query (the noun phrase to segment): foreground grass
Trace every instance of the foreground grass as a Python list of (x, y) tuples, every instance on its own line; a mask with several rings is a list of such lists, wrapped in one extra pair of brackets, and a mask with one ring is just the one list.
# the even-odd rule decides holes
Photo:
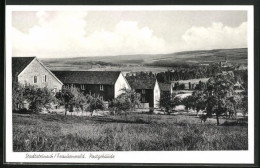
[(169, 151), (190, 150), (248, 150), (248, 143), (247, 126), (216, 126), (214, 122), (209, 121), (201, 125), (199, 119), (193, 116), (172, 116), (160, 115), (134, 114), (128, 115), (126, 119), (125, 116), (84, 117), (56, 115), (43, 114), (35, 115), (23, 115), (13, 114), (13, 150), (17, 152), (22, 151), (98, 151), (161, 151), (165, 150)]

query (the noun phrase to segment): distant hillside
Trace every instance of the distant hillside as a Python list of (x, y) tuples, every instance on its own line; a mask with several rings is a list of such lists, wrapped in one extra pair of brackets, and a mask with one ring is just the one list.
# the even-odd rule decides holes
[(163, 65), (170, 65), (176, 63), (191, 63), (189, 64), (196, 63), (205, 63), (203, 64), (208, 63), (208, 64), (223, 61), (227, 58), (227, 61), (231, 63), (246, 64), (247, 64), (247, 59), (248, 57), (246, 48), (243, 48), (239, 49), (223, 49), (211, 50), (191, 51), (181, 52), (170, 54), (160, 58), (152, 60), (154, 61), (147, 64), (148, 65), (160, 66)]
[(72, 67), (72, 65), (80, 67), (84, 67), (84, 69), (90, 69), (94, 67), (96, 68), (104, 66), (113, 66), (132, 65), (141, 66), (145, 65), (154, 66), (170, 66), (175, 63), (187, 63), (191, 64), (196, 63), (212, 63), (222, 61), (224, 61), (226, 56), (228, 62), (232, 63), (247, 64), (247, 48), (241, 48), (237, 49), (223, 49), (207, 50), (191, 51), (179, 52), (168, 54), (143, 55), (131, 55), (109, 56), (88, 57), (56, 58), (41, 59), (47, 66), (54, 67)]

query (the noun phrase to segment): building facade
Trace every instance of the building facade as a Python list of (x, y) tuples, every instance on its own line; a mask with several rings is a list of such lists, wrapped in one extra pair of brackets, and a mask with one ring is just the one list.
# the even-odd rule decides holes
[(42, 88), (46, 87), (52, 91), (57, 92), (55, 91), (61, 90), (63, 84), (46, 66), (40, 61), (35, 57), (13, 57), (12, 60), (12, 78), (13, 80), (22, 84), (28, 84), (36, 86), (40, 88)]
[(54, 74), (64, 83), (64, 87), (75, 87), (80, 88), (78, 89), (86, 94), (90, 94), (94, 96), (98, 96), (105, 101), (108, 101), (113, 99), (120, 95), (120, 94), (124, 92), (124, 89), (131, 89), (130, 86), (125, 78), (120, 71), (53, 71)]
[(159, 108), (159, 104), (161, 93), (160, 88), (158, 82), (155, 78), (146, 78), (142, 79), (137, 79), (131, 80), (129, 79), (128, 81), (130, 85), (133, 90), (141, 95), (141, 106), (144, 108)]

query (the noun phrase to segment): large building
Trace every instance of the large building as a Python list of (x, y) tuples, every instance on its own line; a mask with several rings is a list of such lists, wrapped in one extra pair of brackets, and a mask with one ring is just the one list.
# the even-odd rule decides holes
[(139, 79), (134, 78), (134, 79), (128, 81), (130, 85), (133, 90), (141, 95), (141, 102), (143, 107), (146, 108), (152, 107), (155, 108), (159, 108), (160, 92), (160, 88), (158, 83), (156, 79), (154, 78), (141, 78), (143, 79), (137, 78)]
[(131, 89), (130, 86), (125, 78), (120, 71), (51, 71), (64, 83), (64, 87), (71, 87), (71, 86), (79, 88), (80, 90), (86, 94), (90, 94), (93, 95), (98, 96), (105, 101), (109, 101), (118, 96), (122, 93), (124, 89)]
[(22, 84), (28, 84), (36, 86), (40, 88), (42, 88), (46, 87), (51, 90), (53, 91), (57, 91), (61, 89), (63, 84), (44, 64), (35, 57), (12, 57), (12, 78), (13, 80)]

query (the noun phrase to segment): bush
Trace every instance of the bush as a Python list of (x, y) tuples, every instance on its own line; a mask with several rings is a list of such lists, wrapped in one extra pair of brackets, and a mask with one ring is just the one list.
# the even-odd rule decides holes
[(120, 95), (116, 98), (109, 102), (109, 108), (113, 110), (114, 114), (117, 113), (117, 114), (121, 114), (123, 111), (126, 114), (128, 111), (136, 109), (135, 108), (135, 107), (140, 105), (140, 94), (137, 93), (131, 90), (125, 90), (125, 92)]
[(103, 100), (98, 96), (99, 97), (88, 97), (90, 98), (89, 103), (88, 109), (93, 113), (90, 115), (93, 115), (94, 110), (104, 110), (105, 108), (105, 104)]
[(57, 92), (55, 97), (56, 97), (60, 105), (64, 105), (65, 109), (65, 115), (67, 115), (67, 112), (68, 110), (72, 112), (74, 107), (78, 108), (76, 109), (80, 109), (83, 111), (87, 109), (88, 107), (88, 105), (92, 98), (93, 97), (88, 95), (84, 96), (83, 93), (78, 90), (78, 88), (74, 87), (67, 88), (63, 87), (61, 91)]
[(24, 109), (24, 103), (28, 103), (29, 105), (29, 110), (30, 110), (34, 113), (36, 113), (40, 112), (43, 108), (50, 109), (51, 107), (51, 103), (55, 103), (56, 101), (54, 94), (54, 93), (49, 90), (45, 87), (46, 88), (38, 88), (34, 86), (28, 84), (22, 85), (18, 83), (14, 83), (13, 86), (12, 100), (13, 104), (13, 110), (15, 111)]
[(171, 94), (167, 92), (165, 93), (163, 93), (159, 101), (159, 104), (160, 108), (165, 109), (165, 110), (169, 115), (170, 113), (171, 111), (172, 113), (172, 109), (178, 105), (182, 104), (181, 103), (181, 98), (176, 96), (176, 94)]

